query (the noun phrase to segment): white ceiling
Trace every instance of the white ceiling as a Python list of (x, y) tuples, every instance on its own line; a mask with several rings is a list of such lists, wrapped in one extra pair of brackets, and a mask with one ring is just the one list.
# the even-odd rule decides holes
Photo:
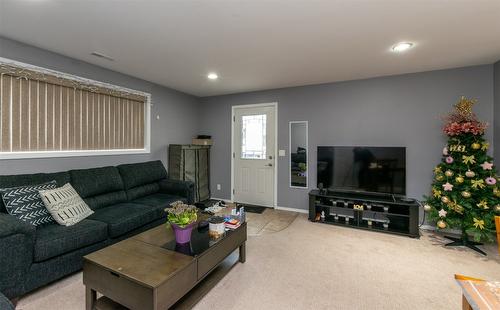
[[(205, 96), (354, 79), (490, 63), (500, 59), (500, 0), (257, 0), (4, 0), (0, 0), (0, 35), (144, 79), (198, 96)], [(398, 41), (415, 41), (415, 47), (403, 54), (393, 54), (389, 48)], [(100, 59), (89, 54), (95, 51), (112, 56), (114, 61)], [(221, 77), (216, 81), (207, 81), (206, 74), (213, 71)]]

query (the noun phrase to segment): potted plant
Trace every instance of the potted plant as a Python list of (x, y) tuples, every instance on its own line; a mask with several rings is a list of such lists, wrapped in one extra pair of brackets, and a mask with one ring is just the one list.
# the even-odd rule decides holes
[(177, 243), (181, 244), (190, 242), (192, 230), (196, 222), (197, 218), (197, 209), (195, 206), (186, 204), (181, 201), (176, 201), (170, 205), (171, 207), (164, 210), (168, 213), (167, 218), (174, 232)]

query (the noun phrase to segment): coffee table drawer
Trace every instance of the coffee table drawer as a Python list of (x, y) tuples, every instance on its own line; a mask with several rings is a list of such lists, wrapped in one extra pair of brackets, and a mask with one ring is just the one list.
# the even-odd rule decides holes
[(230, 236), (223, 239), (209, 249), (202, 255), (197, 259), (198, 265), (198, 281), (202, 278), (244, 242), (245, 242), (247, 237), (246, 226), (245, 222), (241, 227), (233, 232)]
[(123, 277), (106, 269), (89, 262), (85, 260), (84, 264), (83, 281), (85, 285), (90, 285), (93, 289), (131, 309), (153, 309), (153, 289), (139, 284), (133, 281)]

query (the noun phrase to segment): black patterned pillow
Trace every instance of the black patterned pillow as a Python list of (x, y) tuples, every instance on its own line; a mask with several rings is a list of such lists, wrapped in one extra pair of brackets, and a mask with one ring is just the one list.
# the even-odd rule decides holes
[(45, 190), (57, 188), (56, 180), (42, 184), (0, 189), (0, 193), (8, 213), (22, 220), (35, 226), (38, 226), (46, 224), (55, 223), (55, 221), (45, 206), (39, 193), (40, 190)]

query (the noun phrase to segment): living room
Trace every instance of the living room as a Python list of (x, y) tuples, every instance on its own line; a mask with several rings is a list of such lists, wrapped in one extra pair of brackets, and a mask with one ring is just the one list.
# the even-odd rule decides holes
[(491, 0), (474, 3), (467, 1), (249, 1), (96, 1), (0, 0), (0, 309), (204, 309), (208, 308), (345, 309), (493, 309), (500, 304), (500, 259), (497, 236), (500, 231), (500, 196), (498, 171), (493, 164), (500, 153), (500, 2)]

